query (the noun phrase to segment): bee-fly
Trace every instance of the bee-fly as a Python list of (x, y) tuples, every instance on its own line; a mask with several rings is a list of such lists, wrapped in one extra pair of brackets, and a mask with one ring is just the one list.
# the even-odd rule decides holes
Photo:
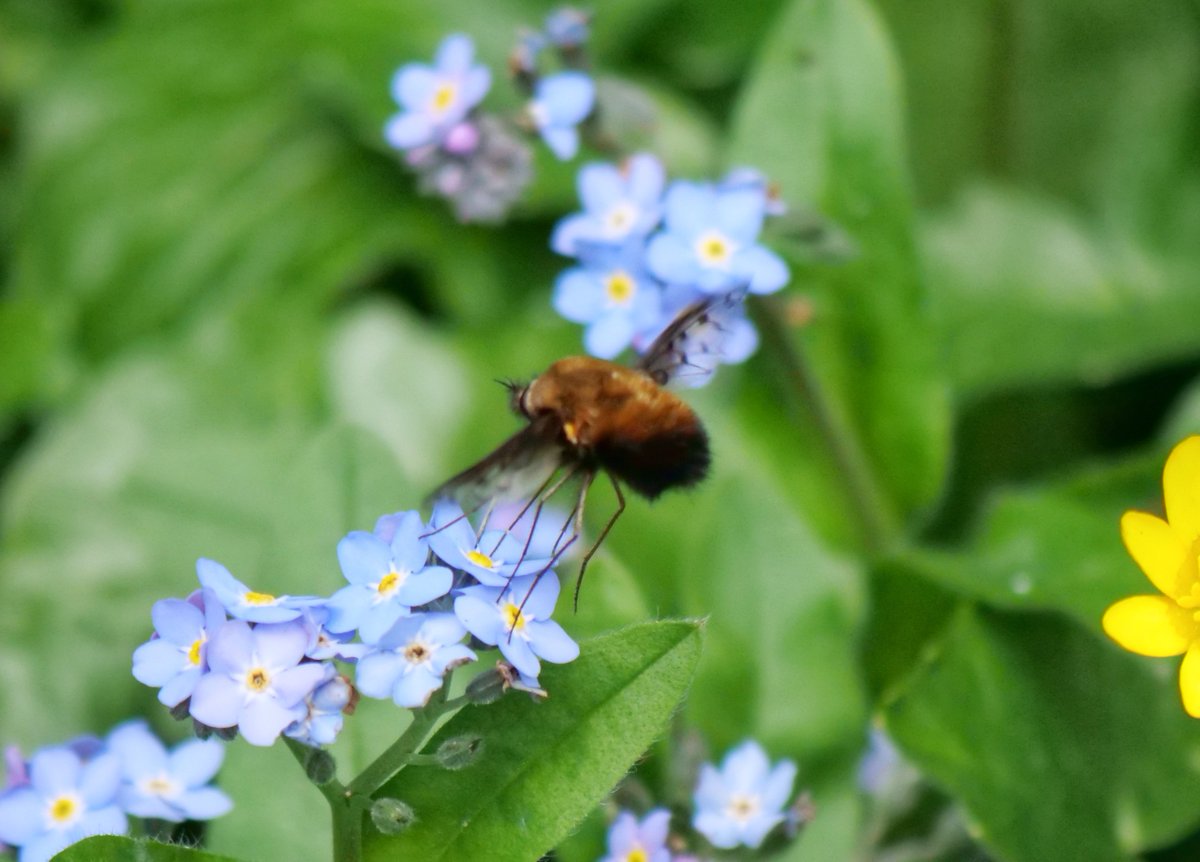
[[(581, 477), (580, 490), (554, 547), (552, 565), (580, 535), (585, 496), (597, 473), (604, 472), (613, 484), (618, 506), (583, 559), (575, 587), (576, 604), (586, 565), (626, 507), (622, 484), (651, 501), (667, 490), (692, 486), (705, 477), (710, 461), (708, 439), (700, 420), (684, 401), (664, 387), (671, 381), (708, 377), (715, 367), (721, 330), (721, 311), (741, 302), (741, 294), (729, 294), (697, 302), (681, 311), (632, 368), (585, 355), (560, 359), (527, 384), (509, 383), (511, 408), (529, 423), (480, 461), (444, 483), (430, 496), (455, 498), (467, 512), (505, 500), (528, 500), (514, 523), (533, 506), (535, 526), (544, 502), (573, 477)], [(573, 522), (571, 536), (564, 535)]]

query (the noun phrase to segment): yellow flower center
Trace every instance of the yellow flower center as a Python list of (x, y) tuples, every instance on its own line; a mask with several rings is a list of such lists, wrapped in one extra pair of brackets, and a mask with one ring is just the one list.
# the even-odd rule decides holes
[(389, 596), (397, 591), (402, 581), (401, 575), (393, 569), (378, 582), (377, 591), (379, 595), (384, 597)]
[(648, 862), (649, 857), (644, 849), (640, 846), (638, 846), (628, 852), (628, 853), (625, 857), (625, 862)]
[(249, 591), (243, 595), (244, 602), (249, 605), (269, 605), (276, 602), (276, 597), (271, 594)]
[(726, 815), (741, 823), (747, 822), (758, 813), (760, 806), (760, 800), (758, 796), (753, 794), (735, 794), (730, 799), (726, 807)]
[(431, 99), (431, 106), (433, 111), (437, 113), (442, 113), (448, 110), (455, 103), (457, 95), (457, 88), (453, 83), (445, 82), (436, 88)]
[(474, 549), (466, 552), (466, 557), (474, 564), (489, 569), (494, 569), (497, 564), (491, 557), (477, 550)]
[(68, 826), (75, 822), (83, 813), (83, 806), (81, 798), (73, 792), (68, 792), (50, 800), (46, 810), (46, 816), (48, 824), (51, 828), (60, 828)]
[(636, 283), (630, 275), (622, 270), (616, 270), (608, 275), (605, 281), (605, 290), (609, 299), (613, 304), (625, 306), (629, 304), (636, 291)]
[(199, 665), (201, 660), (201, 650), (206, 638), (203, 633), (190, 646), (187, 652), (187, 660), (190, 665)]
[(508, 630), (513, 631), (519, 630), (523, 628), (525, 624), (525, 617), (519, 606), (510, 601), (504, 606), (503, 613), (506, 620)]
[(696, 241), (695, 248), (697, 254), (702, 263), (708, 266), (722, 267), (728, 264), (733, 252), (733, 244), (722, 234), (716, 231), (710, 231), (701, 235)]
[(245, 681), (246, 687), (255, 692), (261, 692), (267, 689), (269, 685), (270, 678), (265, 669), (260, 667), (252, 669), (246, 674)]

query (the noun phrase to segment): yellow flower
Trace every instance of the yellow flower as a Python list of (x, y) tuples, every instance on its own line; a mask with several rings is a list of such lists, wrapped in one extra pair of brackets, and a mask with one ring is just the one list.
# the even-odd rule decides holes
[(1197, 560), (1200, 553), (1200, 436), (1191, 436), (1174, 447), (1162, 472), (1166, 520), (1138, 511), (1126, 511), (1121, 520), (1121, 534), (1127, 550), (1161, 595), (1140, 595), (1120, 600), (1107, 609), (1101, 622), (1106, 633), (1123, 648), (1142, 655), (1158, 657), (1183, 655), (1179, 679), (1184, 708), (1191, 716), (1200, 718), (1200, 577)]

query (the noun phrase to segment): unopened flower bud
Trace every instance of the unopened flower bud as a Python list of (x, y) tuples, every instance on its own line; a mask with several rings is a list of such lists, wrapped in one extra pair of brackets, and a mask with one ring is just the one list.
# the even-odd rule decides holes
[(333, 780), (336, 775), (336, 760), (327, 750), (312, 747), (304, 764), (305, 774), (314, 785), (323, 786)]
[(501, 698), (509, 686), (506, 677), (498, 667), (482, 672), (469, 682), (464, 692), (471, 703), (483, 705), (492, 703)]
[(448, 770), (458, 770), (470, 765), (478, 758), (483, 748), (483, 738), (478, 736), (462, 735), (447, 740), (439, 746), (435, 755), (440, 765)]
[(397, 799), (384, 797), (376, 800), (369, 811), (373, 823), (380, 832), (388, 835), (397, 834), (410, 826), (416, 819), (415, 813), (409, 804)]

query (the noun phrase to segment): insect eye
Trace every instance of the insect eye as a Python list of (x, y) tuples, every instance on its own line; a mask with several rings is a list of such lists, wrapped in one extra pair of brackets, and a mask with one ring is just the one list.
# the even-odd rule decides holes
[(510, 407), (514, 413), (528, 417), (527, 400), (528, 385), (522, 385), (514, 383), (509, 385), (510, 395)]

